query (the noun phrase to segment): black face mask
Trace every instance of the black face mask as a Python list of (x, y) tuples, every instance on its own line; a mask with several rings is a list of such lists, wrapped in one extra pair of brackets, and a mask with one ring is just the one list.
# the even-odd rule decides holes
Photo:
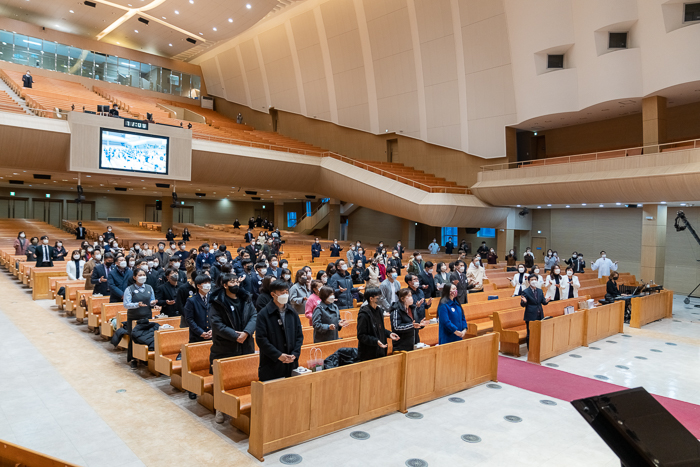
[(178, 276), (174, 276), (174, 275), (169, 278), (170, 282), (176, 283), (178, 280)]
[(233, 286), (228, 286), (228, 290), (230, 293), (235, 295), (239, 293), (240, 287), (237, 285)]
[(108, 268), (112, 266), (113, 264), (113, 262), (105, 262), (105, 266)]

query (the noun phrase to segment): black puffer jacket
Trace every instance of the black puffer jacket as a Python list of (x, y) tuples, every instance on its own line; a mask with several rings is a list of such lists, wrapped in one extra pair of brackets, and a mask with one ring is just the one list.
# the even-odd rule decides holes
[[(236, 313), (225, 301), (226, 292), (224, 288), (219, 288), (210, 298), (209, 318), (212, 331), (212, 341), (211, 354), (222, 355), (229, 357), (255, 353), (254, 336), (257, 318), (257, 312), (249, 295), (241, 287), (237, 295), (242, 305), (242, 313)], [(238, 342), (239, 332), (244, 332), (249, 335), (242, 344)]]
[(152, 322), (146, 319), (137, 320), (137, 323), (131, 333), (131, 338), (134, 343), (144, 345), (148, 345), (149, 350), (154, 350), (154, 332), (159, 329), (160, 325), (158, 323)]
[(357, 324), (358, 352), (359, 361), (365, 361), (387, 356), (387, 349), (379, 346), (378, 341), (385, 345), (392, 331), (386, 329), (384, 325), (383, 309), (379, 305), (376, 309), (372, 309), (366, 301), (361, 307), (358, 313)]

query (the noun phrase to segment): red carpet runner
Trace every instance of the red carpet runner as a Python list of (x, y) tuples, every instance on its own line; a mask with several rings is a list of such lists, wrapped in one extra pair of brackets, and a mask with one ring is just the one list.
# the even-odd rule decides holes
[[(500, 382), (565, 401), (570, 401), (626, 389), (625, 387), (601, 381), (572, 374), (562, 371), (506, 357), (499, 356), (498, 378)], [(697, 438), (700, 438), (700, 406), (660, 396), (654, 394), (654, 397)]]

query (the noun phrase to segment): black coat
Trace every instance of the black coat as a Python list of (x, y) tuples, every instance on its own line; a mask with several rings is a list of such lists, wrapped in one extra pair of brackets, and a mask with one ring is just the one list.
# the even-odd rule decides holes
[(340, 245), (336, 244), (332, 244), (330, 247), (330, 257), (339, 257), (340, 255), (340, 251), (344, 250), (343, 249)]
[(524, 319), (526, 322), (544, 319), (544, 315), (542, 305), (546, 305), (548, 304), (541, 289), (535, 289), (534, 294), (531, 287), (527, 287), (521, 295), (527, 299), (527, 303), (520, 303), (521, 307), (525, 307), (524, 315)]
[(396, 268), (398, 276), (402, 276), (401, 270), (406, 268), (402, 265), (402, 261), (401, 258), (398, 258), (392, 257), (388, 259), (387, 270), (388, 268), (392, 267)]
[(259, 249), (256, 244), (252, 243), (250, 245), (246, 246), (245, 250), (249, 253), (251, 261), (255, 264), (257, 260)]
[(387, 349), (379, 347), (378, 341), (385, 345), (392, 331), (385, 329), (384, 322), (383, 311), (380, 306), (373, 310), (367, 302), (359, 309), (357, 320), (357, 333), (359, 361), (365, 361), (387, 356)]
[[(413, 324), (416, 316), (415, 311), (413, 312), (414, 320), (409, 316), (405, 308), (399, 301), (392, 304), (392, 308), (390, 312), (391, 318), (392, 332), (396, 333), (399, 337), (399, 340), (393, 343), (393, 351), (408, 351), (413, 350), (413, 347), (417, 334), (414, 330)], [(410, 305), (412, 309), (415, 310), (414, 306)]]
[[(256, 328), (257, 313), (248, 294), (241, 290), (237, 295), (241, 306), (240, 310), (233, 309), (227, 305), (225, 298), (227, 292), (222, 288), (212, 295), (209, 316), (212, 332), (212, 342), (211, 352), (212, 360), (216, 358), (224, 358), (255, 353), (255, 349), (253, 336)], [(242, 344), (238, 342), (239, 332), (244, 332), (249, 335)]]
[(263, 279), (259, 278), (258, 273), (254, 272), (246, 276), (243, 286), (246, 292), (250, 294), (252, 300), (255, 304), (260, 293), (260, 287), (261, 289)]
[[(260, 381), (268, 381), (274, 379), (291, 376), (292, 371), (299, 366), (298, 362), (304, 337), (300, 320), (298, 314), (289, 304), (285, 305), (284, 327), (282, 326), (281, 313), (275, 302), (271, 302), (266, 307), (259, 311), (257, 317), (255, 337), (259, 350), (259, 364), (258, 375)], [(279, 358), (283, 353), (297, 357), (292, 364), (282, 363)]]
[[(436, 290), (437, 292), (435, 281), (433, 276), (428, 274), (423, 270), (418, 276), (420, 284), (426, 298), (436, 297)], [(424, 284), (428, 286), (427, 288), (423, 288)]]
[(94, 286), (93, 295), (109, 296), (110, 292), (109, 285), (107, 281), (101, 283), (99, 279), (105, 277), (105, 267), (104, 263), (96, 265), (93, 269), (91, 277), (91, 282)]
[(244, 236), (244, 238), (247, 243), (251, 243), (253, 239), (253, 237), (252, 233), (246, 233)]
[(450, 241), (451, 242), (447, 242), (445, 246), (445, 250), (446, 254), (452, 254), (454, 247), (454, 243)]
[(611, 279), (608, 279), (606, 286), (606, 294), (612, 295), (613, 297), (620, 296), (621, 294), (618, 287), (616, 282)]
[(320, 243), (313, 243), (311, 246), (311, 250), (312, 258), (320, 257), (320, 255), (322, 248)]
[(197, 290), (194, 295), (187, 299), (184, 308), (185, 319), (188, 325), (190, 334), (189, 343), (205, 341), (201, 336), (204, 332), (208, 332), (211, 328), (209, 320), (209, 303), (205, 306), (204, 301)]
[(184, 311), (185, 304), (189, 298), (198, 292), (196, 287), (188, 282), (178, 287), (176, 297), (176, 303), (175, 305), (181, 316), (181, 320), (180, 327), (183, 328), (189, 327), (185, 318)]
[(266, 292), (261, 292), (263, 293), (260, 293), (255, 302), (255, 309), (260, 310), (266, 306), (272, 301), (272, 295)]
[(154, 332), (159, 329), (159, 323), (151, 322), (147, 319), (142, 319), (137, 321), (136, 325), (131, 332), (131, 338), (134, 343), (148, 346), (149, 350), (154, 351)]
[(49, 267), (53, 266), (54, 251), (54, 247), (47, 245), (48, 251), (48, 262), (44, 262), (44, 244), (40, 244), (35, 247), (36, 263), (36, 267)]
[(76, 233), (76, 239), (79, 240), (85, 239), (86, 231), (87, 230), (83, 227), (77, 227), (76, 230), (75, 235)]
[[(177, 285), (173, 286), (170, 282), (166, 282), (156, 289), (155, 296), (158, 302), (157, 305), (162, 307), (162, 313), (163, 313), (171, 317), (180, 315), (180, 310), (177, 304)], [(176, 303), (172, 305), (169, 305), (165, 302), (174, 300)]]
[(23, 87), (28, 88), (32, 88), (33, 82), (33, 78), (30, 74), (29, 76), (25, 74), (25, 75), (22, 76), (23, 86)]
[[(339, 309), (347, 309), (353, 307), (353, 299), (352, 292), (354, 291), (352, 278), (350, 273), (347, 272), (343, 275), (337, 272), (328, 280), (328, 286), (334, 289), (334, 294), (336, 298), (336, 303)], [(346, 290), (341, 293), (340, 288), (341, 287)]]

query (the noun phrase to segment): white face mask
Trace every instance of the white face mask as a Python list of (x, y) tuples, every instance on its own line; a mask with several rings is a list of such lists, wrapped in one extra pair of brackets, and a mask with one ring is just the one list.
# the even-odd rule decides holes
[(260, 275), (263, 276), (267, 273), (267, 269), (265, 268), (263, 268), (259, 270)]
[(602, 258), (606, 258), (606, 254), (602, 254), (601, 256)]
[(335, 299), (335, 297), (336, 296), (332, 295), (330, 296), (329, 296), (326, 302), (326, 303), (330, 304), (334, 303)]
[(99, 237), (99, 242), (102, 242), (103, 241), (103, 237)]
[(20, 238), (25, 238), (25, 234), (20, 234)]
[(460, 267), (459, 268), (459, 272), (463, 272), (462, 273), (464, 272), (464, 267), (462, 266)]
[(348, 267), (347, 264), (343, 264), (341, 267), (341, 270), (346, 271)]
[(140, 249), (141, 248), (137, 245), (132, 248), (136, 251), (139, 251)]
[(420, 282), (414, 281), (412, 284), (414, 288), (418, 288), (420, 284), (418, 283)]
[(559, 273), (560, 275), (560, 270), (561, 269), (558, 268), (554, 269), (554, 273), (558, 275)]
[(284, 274), (286, 275), (283, 275), (283, 279), (287, 281), (289, 281), (291, 277), (292, 276), (288, 274)]
[(277, 302), (283, 305), (287, 303), (288, 302), (289, 294), (282, 294), (277, 297)]
[(181, 250), (185, 251), (187, 247), (185, 246), (187, 245), (182, 245), (181, 248)]
[(126, 261), (122, 261), (119, 263), (119, 267), (122, 268), (126, 268), (127, 264), (127, 262)]
[(278, 261), (272, 261), (271, 263), (273, 267), (277, 267), (278, 265)]
[(321, 280), (323, 284), (326, 284), (327, 282), (327, 277), (323, 276)]
[(537, 281), (530, 281), (530, 285), (532, 288), (536, 288)]
[(108, 228), (108, 232), (112, 232), (112, 228)]
[(134, 267), (135, 263), (135, 261), (129, 261), (129, 267)]
[(219, 263), (221, 264), (225, 264), (227, 261), (225, 257), (220, 257), (218, 260)]
[(158, 268), (159, 264), (159, 262), (158, 261), (154, 261), (153, 263), (153, 267), (156, 268)]
[(148, 263), (147, 261), (147, 266), (148, 268), (152, 268), (154, 266), (154, 262), (153, 261), (149, 261)]
[(525, 269), (523, 268), (518, 268), (518, 272), (520, 273), (524, 273)]
[(42, 242), (44, 244), (48, 244), (49, 242), (49, 240), (47, 239), (43, 239)]
[(202, 286), (202, 291), (206, 293), (207, 292), (211, 289), (211, 284), (209, 283), (203, 283)]
[(140, 284), (144, 284), (146, 282), (147, 278), (146, 276), (138, 276), (137, 278), (137, 282)]
[(74, 260), (78, 260), (80, 259), (80, 255), (78, 254), (74, 255), (73, 254), (73, 258)]
[(421, 257), (420, 255), (416, 257), (417, 262), (418, 261), (421, 261), (422, 259), (422, 255)]
[(141, 270), (146, 271), (148, 271), (149, 268), (147, 264), (141, 264), (140, 266)]
[(510, 254), (513, 255), (514, 253), (514, 251), (512, 250), (510, 250)]
[(573, 276), (573, 271), (567, 271), (567, 276), (569, 276), (569, 277)]
[(578, 257), (576, 256), (578, 255), (574, 254), (573, 253), (572, 258), (576, 259)]
[(540, 271), (539, 268), (537, 268), (533, 271), (537, 274), (539, 274)]
[(442, 272), (446, 272), (447, 270), (447, 266), (442, 266), (441, 270)]
[(101, 260), (102, 255), (100, 253), (96, 253), (95, 255), (94, 253), (94, 258), (97, 260)]
[(179, 262), (175, 262), (174, 264), (173, 262), (173, 267), (177, 269), (179, 269), (180, 265), (180, 263)]

